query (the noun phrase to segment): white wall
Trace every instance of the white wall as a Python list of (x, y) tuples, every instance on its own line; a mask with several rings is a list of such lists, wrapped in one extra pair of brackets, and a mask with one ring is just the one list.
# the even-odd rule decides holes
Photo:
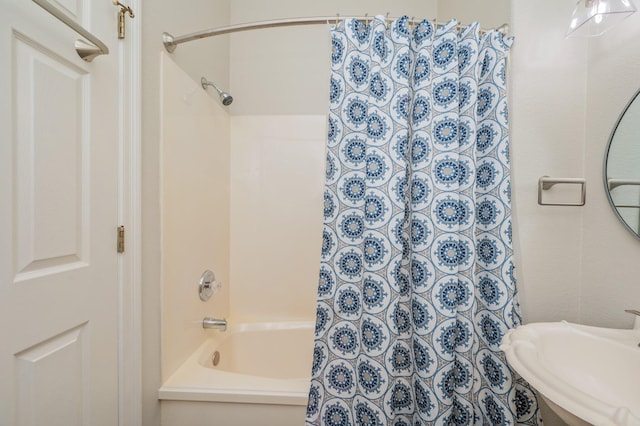
[(511, 0), (438, 0), (438, 5), (437, 16), (440, 21), (447, 21), (454, 18), (460, 22), (466, 24), (477, 21), (481, 24), (481, 28), (497, 28), (504, 24), (509, 24), (510, 20), (510, 16)]
[(565, 39), (565, 33), (574, 4), (572, 0), (545, 0), (527, 1), (513, 0), (512, 5), (511, 32), (516, 38), (509, 57), (511, 148), (513, 181), (512, 185), (515, 249), (518, 285), (524, 318), (528, 322), (561, 320), (580, 321), (582, 247), (581, 242), (583, 208), (577, 207), (538, 206), (537, 201), (538, 178), (545, 175), (556, 177), (584, 177), (583, 153), (586, 100), (586, 46), (583, 39)]
[[(609, 206), (604, 190), (602, 165), (609, 136), (622, 109), (640, 86), (640, 47), (636, 44), (640, 30), (640, 13), (598, 38), (564, 38), (574, 0), (512, 1), (512, 32), (516, 37), (510, 61), (512, 147), (515, 231), (522, 307), (527, 321), (546, 321), (565, 320), (604, 326), (630, 327), (632, 320), (622, 309), (640, 305), (637, 258), (640, 253), (640, 242), (624, 229)], [(587, 204), (583, 207), (543, 207), (536, 204), (537, 179), (544, 175), (563, 177), (585, 177), (587, 181)]]
[[(540, 0), (527, 2), (514, 0), (512, 4), (512, 32), (516, 37), (510, 60), (510, 106), (512, 137), (514, 228), (518, 266), (518, 284), (525, 319), (529, 322), (565, 320), (601, 326), (630, 327), (633, 319), (622, 312), (624, 308), (640, 306), (640, 286), (638, 281), (640, 242), (619, 223), (609, 205), (604, 191), (602, 166), (609, 135), (622, 109), (640, 86), (640, 48), (636, 42), (640, 33), (640, 13), (634, 16), (601, 37), (592, 39), (563, 38), (575, 1)], [(583, 207), (544, 207), (536, 205), (536, 182), (541, 175), (564, 177), (585, 177), (587, 181), (587, 204)], [(547, 425), (564, 425), (560, 419), (544, 407), (543, 416)]]
[[(164, 381), (199, 347), (211, 332), (202, 328), (202, 319), (207, 316), (225, 318), (229, 312), (229, 186), (229, 146), (230, 132), (229, 115), (217, 100), (208, 95), (199, 82), (194, 81), (168, 55), (163, 53), (161, 63), (161, 124), (161, 160), (162, 308), (162, 377)], [(199, 278), (205, 270), (212, 270), (224, 287), (207, 301), (201, 301), (198, 294)]]
[[(607, 200), (603, 182), (603, 159), (610, 134), (619, 116), (627, 103), (640, 87), (640, 13), (636, 13), (602, 36), (589, 40), (588, 64), (586, 140), (585, 147), (585, 175), (591, 184), (589, 190), (589, 200), (584, 212), (583, 245), (584, 249), (583, 284), (581, 302), (582, 322), (605, 326), (630, 327), (633, 319), (622, 311), (626, 308), (637, 309), (640, 305), (640, 282), (638, 278), (640, 271), (640, 241), (625, 229), (616, 217)], [(640, 3), (635, 1), (636, 6), (640, 8)]]

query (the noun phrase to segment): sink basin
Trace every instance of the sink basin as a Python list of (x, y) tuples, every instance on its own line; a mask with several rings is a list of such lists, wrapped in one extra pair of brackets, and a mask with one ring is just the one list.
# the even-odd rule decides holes
[(570, 425), (583, 425), (640, 426), (640, 333), (640, 329), (627, 330), (592, 327), (564, 322), (535, 323), (517, 327), (506, 333), (500, 346), (512, 368), (531, 384), (561, 418)]

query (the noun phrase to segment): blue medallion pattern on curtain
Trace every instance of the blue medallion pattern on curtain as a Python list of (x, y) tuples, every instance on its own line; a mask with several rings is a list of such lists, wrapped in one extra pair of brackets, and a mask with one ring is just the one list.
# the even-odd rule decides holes
[(405, 16), (387, 26), (384, 17), (377, 17), (368, 24), (350, 18), (332, 29), (332, 62), (323, 237), (311, 385), (307, 413), (307, 425), (489, 425), (540, 424), (536, 399), (529, 385), (511, 371), (498, 347), (504, 332), (520, 323), (513, 270), (505, 61), (512, 41), (493, 31), (480, 35), (477, 23), (458, 31), (456, 20), (436, 29), (426, 20), (411, 29)]

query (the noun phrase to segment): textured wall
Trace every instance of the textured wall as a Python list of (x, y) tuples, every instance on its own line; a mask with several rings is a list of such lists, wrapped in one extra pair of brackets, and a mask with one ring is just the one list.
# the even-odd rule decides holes
[(518, 283), (525, 321), (580, 320), (580, 309), (582, 250), (582, 220), (584, 209), (579, 207), (538, 206), (537, 201), (537, 184), (539, 177), (546, 175), (554, 177), (584, 177), (584, 162), (583, 155), (586, 102), (586, 45), (583, 39), (565, 39), (565, 33), (574, 3), (572, 0), (512, 1), (512, 33), (516, 38), (510, 55), (510, 100), (511, 146), (513, 181), (514, 233)]
[[(622, 109), (640, 86), (640, 48), (635, 41), (640, 33), (640, 13), (598, 38), (564, 38), (574, 1), (543, 0), (534, 2), (513, 1), (512, 6), (512, 30), (517, 39), (512, 50), (510, 73), (511, 95), (512, 152), (514, 179), (515, 234), (519, 243), (519, 285), (525, 318), (529, 321), (565, 320), (603, 326), (629, 327), (633, 321), (622, 309), (640, 305), (637, 258), (640, 253), (640, 242), (624, 229), (609, 206), (604, 190), (602, 165), (609, 136)], [(543, 207), (536, 204), (537, 179), (544, 175), (563, 177), (583, 177), (587, 179), (587, 204), (583, 207)]]
[(615, 216), (606, 198), (603, 181), (603, 159), (610, 134), (619, 116), (629, 100), (640, 88), (640, 13), (636, 13), (602, 36), (589, 41), (588, 59), (587, 110), (585, 150), (585, 176), (590, 181), (589, 200), (584, 213), (583, 248), (583, 283), (580, 301), (582, 323), (630, 328), (633, 319), (622, 311), (626, 308), (637, 309), (640, 305), (640, 263), (640, 241), (625, 229)]

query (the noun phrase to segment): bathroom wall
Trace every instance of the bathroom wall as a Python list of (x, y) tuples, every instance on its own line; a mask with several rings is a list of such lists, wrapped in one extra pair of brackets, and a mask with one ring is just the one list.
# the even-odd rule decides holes
[[(162, 297), (162, 377), (165, 381), (177, 368), (213, 332), (202, 329), (202, 319), (206, 316), (225, 318), (229, 312), (229, 158), (229, 115), (221, 104), (211, 96), (164, 52), (161, 58), (161, 175)], [(199, 277), (206, 270), (212, 270), (224, 286), (206, 302), (199, 299), (198, 289)]]
[(480, 23), (482, 28), (497, 28), (504, 24), (509, 24), (510, 16), (511, 0), (478, 0), (474, 1), (466, 0), (439, 0), (437, 3), (437, 16), (439, 21), (447, 21), (454, 18), (460, 22), (467, 24), (476, 21)]
[[(619, 114), (640, 86), (640, 48), (636, 42), (640, 33), (640, 13), (633, 16), (601, 37), (590, 39), (564, 37), (575, 1), (544, 0), (525, 2), (514, 0), (512, 4), (512, 32), (516, 37), (510, 60), (510, 106), (512, 137), (514, 226), (518, 267), (518, 282), (523, 311), (527, 322), (565, 320), (601, 326), (630, 327), (633, 321), (622, 309), (640, 305), (639, 265), (640, 242), (619, 223), (606, 198), (603, 181), (603, 162), (608, 139)], [(587, 181), (587, 198), (585, 207), (537, 206), (537, 179), (544, 175), (563, 177), (584, 177)], [(544, 407), (543, 416), (547, 426), (565, 425), (560, 419)]]
[[(640, 14), (635, 15), (599, 38), (563, 38), (575, 1), (542, 0), (534, 2), (512, 1), (512, 32), (516, 37), (510, 61), (512, 149), (514, 184), (514, 212), (519, 271), (519, 286), (525, 319), (529, 322), (563, 320), (603, 326), (630, 327), (633, 319), (622, 310), (640, 305), (640, 286), (637, 279), (640, 242), (619, 223), (606, 198), (603, 181), (603, 162), (608, 139), (619, 114), (640, 86), (640, 48), (636, 43), (640, 30)], [(587, 181), (587, 201), (584, 207), (548, 207), (536, 205), (537, 178), (544, 175), (563, 177), (584, 177)]]
[[(602, 176), (605, 151), (613, 127), (624, 108), (640, 87), (640, 13), (636, 13), (599, 38), (590, 39), (588, 49), (587, 114), (585, 148), (585, 176), (591, 184), (589, 190), (589, 200), (584, 212), (583, 244), (584, 248), (583, 283), (581, 302), (582, 321), (589, 324), (630, 327), (633, 319), (622, 310), (640, 306), (640, 262), (640, 240), (625, 229), (613, 212), (607, 200)], [(636, 7), (640, 7), (640, 2), (634, 1)]]
[[(538, 179), (542, 176), (565, 177), (583, 177), (586, 108), (587, 56), (585, 39), (564, 38), (574, 1), (541, 0), (524, 2), (513, 0), (511, 12), (511, 34), (515, 36), (509, 59), (509, 90), (512, 173), (512, 197), (516, 275), (524, 322), (566, 320), (576, 322), (581, 321), (580, 310), (583, 254), (582, 237), (584, 207), (539, 206), (537, 202)], [(561, 426), (565, 424), (539, 399), (544, 425)], [(559, 202), (574, 199), (570, 193), (554, 186), (553, 194), (544, 194), (546, 199)]]
[[(583, 177), (587, 71), (586, 66), (587, 51), (584, 39), (565, 38), (565, 33), (575, 2), (571, 0), (512, 1), (511, 32), (515, 37), (509, 60), (511, 147), (513, 183), (512, 187), (515, 249), (518, 285), (524, 318), (528, 322), (561, 320), (580, 321), (581, 284), (583, 207), (538, 206), (537, 201), (538, 178), (545, 175), (556, 177)], [(587, 195), (590, 203), (591, 190)]]
[[(182, 2), (156, 1), (144, 2), (140, 11), (136, 10), (136, 19), (142, 19), (142, 215), (142, 359), (142, 422), (144, 426), (157, 426), (160, 422), (160, 413), (157, 392), (162, 383), (161, 370), (161, 267), (160, 196), (160, 134), (161, 130), (160, 91), (160, 58), (164, 49), (161, 39), (162, 32), (166, 31), (180, 35), (211, 27), (229, 24), (229, 0), (191, 0), (187, 5)], [(228, 83), (229, 45), (225, 38), (198, 41), (179, 46), (171, 57), (197, 82), (202, 74), (224, 85)]]

